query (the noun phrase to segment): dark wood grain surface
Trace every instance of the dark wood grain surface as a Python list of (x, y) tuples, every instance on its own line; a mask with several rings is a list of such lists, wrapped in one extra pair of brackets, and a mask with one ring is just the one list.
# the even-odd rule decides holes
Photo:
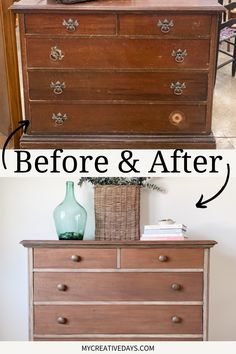
[(93, 1), (85, 3), (79, 4), (69, 5), (55, 4), (55, 0), (21, 0), (20, 2), (16, 2), (12, 8), (16, 11), (26, 11), (40, 10), (55, 11), (55, 6), (58, 11), (69, 11), (73, 10), (84, 11), (111, 11), (115, 10), (122, 11), (132, 10), (141, 11), (178, 11), (180, 12), (185, 11), (189, 11), (193, 10), (197, 12), (207, 11), (211, 12), (218, 13), (223, 11), (223, 7), (219, 5), (216, 0), (171, 0), (165, 3), (161, 0), (118, 0), (120, 1), (113, 0), (109, 1), (105, 0)]
[[(95, 71), (91, 72), (87, 71), (63, 70), (45, 71), (47, 70), (34, 70), (29, 72), (29, 95), (31, 100), (55, 100), (59, 101), (64, 100), (112, 100), (121, 100), (125, 101), (129, 100), (168, 101), (175, 100), (176, 102), (189, 101), (206, 101), (207, 97), (207, 83), (208, 77), (206, 73), (198, 73), (186, 71), (182, 72), (177, 71), (173, 72), (123, 72)], [(184, 88), (182, 94), (178, 96), (174, 94), (174, 89), (170, 88), (172, 83), (176, 84), (177, 82), (184, 83), (186, 88)], [(65, 86), (61, 94), (55, 94), (51, 87), (51, 83), (59, 82)]]

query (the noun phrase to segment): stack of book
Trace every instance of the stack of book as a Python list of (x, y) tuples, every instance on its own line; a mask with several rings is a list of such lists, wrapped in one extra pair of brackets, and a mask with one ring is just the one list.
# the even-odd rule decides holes
[(159, 223), (161, 224), (153, 225), (145, 225), (144, 228), (144, 232), (142, 235), (140, 240), (145, 241), (154, 241), (158, 240), (167, 241), (172, 240), (174, 241), (179, 240), (183, 240), (187, 239), (186, 232), (187, 227), (183, 224), (172, 223), (170, 224), (165, 224)]

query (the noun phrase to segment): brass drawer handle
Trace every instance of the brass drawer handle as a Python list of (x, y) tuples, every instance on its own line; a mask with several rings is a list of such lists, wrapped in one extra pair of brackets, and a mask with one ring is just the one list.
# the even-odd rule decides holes
[(53, 82), (51, 82), (50, 87), (53, 91), (53, 93), (57, 95), (61, 95), (63, 92), (63, 91), (65, 88), (66, 87), (65, 82), (56, 81), (55, 83)]
[(57, 287), (58, 290), (61, 291), (66, 291), (67, 290), (67, 286), (64, 284), (58, 284)]
[(168, 257), (165, 255), (160, 255), (158, 258), (159, 261), (162, 262), (167, 262), (168, 261)]
[(81, 261), (81, 257), (78, 255), (72, 255), (71, 258), (72, 261), (75, 262), (80, 262)]
[(175, 60), (177, 63), (181, 63), (185, 61), (184, 60), (187, 55), (187, 51), (186, 49), (184, 50), (178, 49), (177, 51), (173, 50), (171, 54), (174, 58), (175, 56)]
[(183, 94), (183, 90), (186, 89), (186, 85), (183, 81), (183, 83), (177, 82), (176, 83), (172, 82), (170, 86), (170, 87), (173, 91), (175, 95), (179, 96)]
[(172, 290), (177, 291), (179, 291), (183, 288), (182, 287), (181, 285), (177, 283), (175, 283), (171, 284), (171, 286)]
[(178, 316), (175, 315), (171, 317), (171, 321), (176, 324), (179, 323), (183, 322), (182, 321), (182, 319)]
[(173, 20), (164, 19), (163, 21), (159, 20), (157, 26), (160, 27), (161, 32), (164, 33), (169, 33), (171, 29), (174, 25), (174, 24)]
[(56, 113), (58, 114), (53, 113), (52, 118), (53, 121), (55, 121), (55, 125), (59, 126), (63, 125), (66, 120), (68, 119), (66, 114)]
[(64, 317), (58, 317), (57, 319), (57, 323), (60, 324), (66, 324), (67, 323), (67, 319)]
[(55, 46), (56, 47), (52, 47), (51, 50), (50, 55), (50, 59), (53, 61), (59, 61), (57, 60), (61, 61), (64, 57), (65, 56), (60, 49), (59, 49)]
[(74, 20), (70, 18), (68, 20), (64, 19), (62, 25), (63, 23), (63, 25), (66, 29), (66, 30), (70, 32), (74, 32), (79, 25), (79, 24), (78, 20)]

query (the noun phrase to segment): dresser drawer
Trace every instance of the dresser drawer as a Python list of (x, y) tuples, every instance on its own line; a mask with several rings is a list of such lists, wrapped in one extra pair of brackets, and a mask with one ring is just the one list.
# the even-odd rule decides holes
[(114, 38), (92, 37), (90, 38), (69, 38), (65, 40), (64, 38), (50, 39), (27, 38), (27, 49), (28, 67), (33, 68), (80, 68), (85, 69), (102, 68), (113, 69), (111, 68), (121, 69), (138, 68), (142, 69), (165, 68), (172, 68), (177, 69), (190, 68), (197, 69), (202, 68), (208, 69), (209, 65), (209, 54), (210, 44), (209, 40), (164, 40), (157, 39), (121, 38), (118, 37)]
[(62, 249), (58, 248), (56, 249), (52, 248), (42, 249), (44, 248), (34, 249), (34, 268), (69, 268), (73, 269), (82, 268), (116, 268), (116, 249), (75, 249), (77, 248), (69, 249)]
[(202, 105), (175, 105), (171, 104), (167, 105), (161, 104), (80, 104), (65, 104), (61, 105), (51, 104), (31, 104), (30, 108), (31, 112), (31, 133), (38, 133), (43, 134), (47, 133), (58, 134), (72, 133), (74, 134), (97, 133), (101, 134), (112, 133), (125, 133), (130, 135), (136, 133), (150, 134), (163, 133), (191, 133), (196, 132), (201, 133), (206, 131), (205, 123), (206, 111), (206, 106)]
[(121, 268), (131, 268), (129, 269), (138, 268), (161, 268), (159, 269), (168, 268), (203, 268), (204, 258), (203, 249), (174, 249), (168, 248), (162, 249), (156, 248), (158, 249), (121, 249)]
[(97, 72), (85, 72), (81, 71), (77, 72), (65, 71), (44, 71), (38, 70), (29, 72), (29, 94), (31, 100), (127, 100), (160, 100), (164, 101), (171, 100), (181, 101), (186, 100), (198, 100), (202, 101), (207, 99), (207, 74), (187, 72)]
[(71, 36), (88, 35), (111, 35), (116, 33), (116, 19), (115, 15), (109, 14), (78, 14), (74, 13), (56, 14), (43, 14), (45, 15), (35, 14), (25, 15), (25, 27), (26, 33), (34, 34), (51, 35), (67, 35)]
[[(36, 335), (45, 334), (87, 334), (85, 333), (94, 334), (153, 334), (198, 334), (202, 333), (202, 306), (178, 306), (174, 305), (168, 306), (142, 305), (89, 305), (75, 306), (70, 305), (62, 306), (56, 306), (38, 305), (34, 307), (35, 322), (34, 325), (34, 331)], [(175, 320), (180, 322), (174, 322)]]
[(153, 14), (149, 15), (141, 14), (134, 15), (130, 14), (124, 14), (119, 16), (119, 34), (124, 35), (160, 35), (165, 39), (169, 37), (193, 37), (209, 36), (211, 27), (211, 17), (206, 15), (190, 15), (186, 16), (182, 15), (175, 15), (167, 13), (169, 14), (159, 15)]
[(203, 284), (202, 273), (136, 273), (132, 272), (112, 273), (47, 273), (35, 273), (34, 278), (34, 300), (37, 301), (202, 301), (202, 294)]

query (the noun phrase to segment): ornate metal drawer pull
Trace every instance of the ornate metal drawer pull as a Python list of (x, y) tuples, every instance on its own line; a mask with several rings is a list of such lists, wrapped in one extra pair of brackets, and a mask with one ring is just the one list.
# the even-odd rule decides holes
[(76, 20), (74, 20), (70, 18), (71, 19), (65, 20), (64, 18), (63, 22), (63, 26), (67, 29), (66, 30), (70, 32), (74, 32), (79, 25), (79, 22)]
[(54, 94), (59, 95), (63, 93), (63, 89), (66, 87), (65, 82), (62, 82), (62, 83), (59, 81), (55, 82), (56, 83), (52, 82), (51, 81), (50, 88), (53, 89)]
[(51, 50), (50, 55), (50, 59), (53, 61), (62, 60), (64, 57), (64, 55), (60, 49), (59, 49), (55, 46), (56, 47), (52, 47)]
[(157, 26), (160, 27), (161, 32), (166, 33), (170, 32), (171, 28), (175, 25), (174, 24), (173, 20), (164, 19), (163, 21), (159, 20)]
[(68, 119), (66, 114), (56, 113), (58, 114), (53, 113), (52, 118), (53, 121), (55, 121), (55, 125), (60, 126), (58, 125), (63, 125), (66, 120)]
[(186, 49), (184, 50), (178, 49), (177, 51), (173, 50), (171, 55), (174, 57), (175, 57), (175, 61), (178, 63), (182, 63), (187, 55), (187, 53)]
[(174, 92), (174, 94), (179, 96), (183, 94), (183, 90), (186, 88), (186, 84), (185, 83), (175, 82), (177, 83), (172, 82), (170, 86), (171, 90), (172, 88)]

